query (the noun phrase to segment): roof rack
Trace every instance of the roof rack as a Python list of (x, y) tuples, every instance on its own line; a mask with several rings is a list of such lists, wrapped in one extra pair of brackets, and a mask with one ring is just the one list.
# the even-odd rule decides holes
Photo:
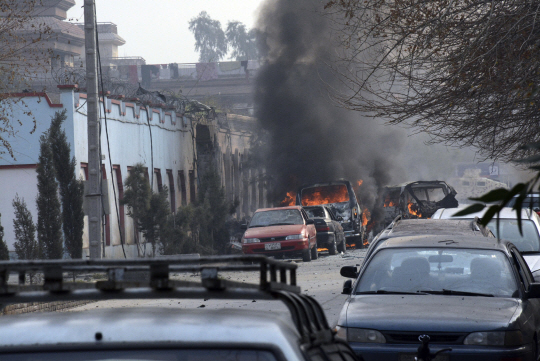
[[(89, 260), (46, 260), (24, 261), (0, 261), (0, 307), (15, 303), (90, 300), (167, 298), (188, 299), (210, 298), (219, 299), (251, 299), (268, 300), (279, 299), (287, 305), (297, 328), (305, 343), (324, 343), (334, 339), (334, 334), (327, 322), (324, 312), (319, 304), (309, 296), (301, 294), (300, 287), (296, 285), (296, 264), (279, 261), (260, 255), (245, 255), (241, 256), (209, 256), (196, 259), (184, 257), (164, 257), (149, 259)], [(219, 273), (231, 271), (259, 271), (259, 283), (243, 283), (220, 278)], [(69, 272), (82, 273), (93, 272), (106, 273), (107, 280), (92, 283), (78, 282), (66, 282), (64, 278), (69, 278)], [(184, 272), (200, 272), (201, 282), (171, 279), (171, 274)], [(26, 285), (26, 275), (37, 274), (43, 274), (43, 283)], [(146, 272), (150, 277), (132, 281), (127, 275), (134, 272)], [(18, 282), (13, 284), (8, 282), (10, 274), (18, 274)]]

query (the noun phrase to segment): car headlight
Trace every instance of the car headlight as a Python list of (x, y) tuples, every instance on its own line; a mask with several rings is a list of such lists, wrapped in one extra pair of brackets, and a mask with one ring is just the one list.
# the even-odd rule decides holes
[(260, 239), (256, 238), (244, 238), (243, 241), (243, 243), (259, 243), (260, 241)]
[(290, 235), (285, 238), (286, 240), (303, 239), (304, 237), (304, 235), (302, 234), (296, 234), (294, 235)]
[(338, 337), (346, 338), (348, 342), (373, 343), (386, 343), (386, 339), (381, 332), (374, 330), (366, 329), (352, 328), (336, 327)]
[(480, 332), (475, 332), (468, 335), (464, 340), (464, 344), (469, 345), (501, 346), (516, 346), (523, 345), (523, 336), (521, 331), (518, 330), (514, 331)]

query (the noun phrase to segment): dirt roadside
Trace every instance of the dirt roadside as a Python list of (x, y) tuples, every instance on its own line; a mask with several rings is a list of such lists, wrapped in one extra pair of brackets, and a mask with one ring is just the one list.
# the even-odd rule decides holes
[[(297, 282), (303, 292), (313, 297), (322, 305), (331, 326), (335, 325), (342, 307), (347, 297), (341, 294), (342, 284), (346, 279), (340, 276), (339, 271), (342, 266), (353, 265), (360, 265), (363, 261), (366, 250), (348, 250), (345, 254), (341, 255), (330, 256), (325, 252), (320, 253), (319, 259), (306, 263), (296, 259), (291, 261), (298, 263)], [(96, 302), (74, 308), (67, 312), (73, 312), (99, 308), (147, 307), (184, 308), (242, 308), (283, 313), (289, 313), (282, 303), (275, 301), (225, 300), (197, 300), (157, 299), (155, 300), (117, 300)], [(258, 274), (253, 272), (222, 273), (225, 278), (237, 281), (258, 283)], [(180, 278), (200, 277), (198, 275), (182, 275)]]

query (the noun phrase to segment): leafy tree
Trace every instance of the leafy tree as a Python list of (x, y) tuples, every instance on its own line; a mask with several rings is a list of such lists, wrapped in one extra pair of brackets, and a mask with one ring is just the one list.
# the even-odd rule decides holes
[(523, 156), (521, 145), (540, 141), (540, 42), (540, 28), (537, 23), (538, 9), (540, 4), (539, 0), (469, 0), (457, 1), (435, 0), (431, 1), (417, 0), (331, 0), (325, 4), (335, 22), (334, 27), (340, 29), (341, 59), (334, 64), (335, 70), (342, 75), (343, 85), (348, 88), (336, 97), (345, 107), (385, 118), (392, 124), (407, 124), (415, 126), (435, 136), (436, 141), (462, 146), (477, 146), (487, 158), (515, 159)]
[(15, 158), (8, 138), (16, 133), (15, 122), (22, 126), (21, 120), (12, 118), (12, 112), (17, 104), (22, 104), (22, 112), (31, 117), (35, 127), (31, 132), (35, 131), (36, 123), (31, 112), (21, 99), (16, 100), (12, 98), (13, 94), (19, 92), (23, 89), (30, 88), (32, 79), (36, 74), (49, 68), (48, 62), (51, 56), (49, 49), (45, 49), (40, 43), (52, 35), (51, 27), (39, 18), (34, 16), (37, 8), (43, 5), (43, 0), (0, 0), (0, 7), (0, 146), (0, 154), (8, 153), (11, 157)]
[(189, 21), (189, 28), (194, 35), (195, 39), (195, 50), (199, 52), (199, 62), (216, 62), (222, 59), (227, 53), (227, 43), (225, 34), (219, 21), (211, 19), (206, 11), (202, 11), (197, 17), (193, 18)]
[(15, 210), (15, 217), (13, 221), (16, 242), (14, 243), (15, 251), (19, 259), (24, 260), (30, 260), (38, 258), (38, 245), (35, 239), (36, 228), (33, 222), (32, 216), (23, 198), (21, 200), (17, 194), (12, 203)]
[(259, 57), (257, 45), (257, 33), (255, 29), (247, 30), (245, 25), (237, 21), (228, 22), (226, 33), (226, 38), (229, 45), (232, 49), (231, 58), (238, 60), (251, 60), (258, 59)]
[(53, 157), (55, 171), (58, 182), (62, 208), (63, 231), (65, 240), (65, 246), (67, 251), (71, 258), (76, 259), (82, 258), (82, 241), (84, 225), (83, 199), (84, 195), (84, 186), (82, 182), (76, 178), (76, 160), (73, 156), (70, 161), (71, 148), (66, 136), (65, 132), (62, 128), (62, 124), (66, 119), (66, 109), (61, 112), (56, 112), (49, 129), (49, 134)]
[(9, 251), (6, 243), (3, 238), (4, 234), (4, 229), (2, 225), (1, 224), (1, 213), (0, 216), (0, 260), (9, 260)]
[(40, 138), (40, 147), (39, 162), (37, 168), (38, 194), (36, 201), (37, 202), (38, 216), (37, 228), (38, 236), (38, 243), (40, 258), (51, 259), (60, 259), (63, 255), (62, 222), (60, 206), (60, 202), (58, 198), (58, 184), (55, 178), (55, 171), (52, 151), (48, 133), (44, 133)]
[(170, 206), (167, 199), (168, 190), (166, 186), (158, 193), (152, 193), (148, 180), (144, 176), (145, 170), (143, 164), (139, 163), (133, 167), (128, 177), (125, 182), (125, 190), (123, 199), (123, 203), (128, 206), (128, 215), (132, 217), (137, 227), (138, 231), (142, 232), (146, 240), (151, 243), (154, 256), (159, 248), (159, 243), (166, 228), (170, 211)]

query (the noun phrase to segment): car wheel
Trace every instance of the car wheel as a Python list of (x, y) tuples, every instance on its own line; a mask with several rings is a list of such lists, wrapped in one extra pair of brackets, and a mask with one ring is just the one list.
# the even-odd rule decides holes
[(302, 251), (302, 258), (303, 262), (310, 262), (311, 260), (311, 251), (309, 248)]
[(334, 235), (334, 239), (333, 241), (328, 247), (329, 256), (330, 255), (335, 255), (337, 250), (336, 240)]
[(346, 242), (344, 238), (343, 237), (342, 243), (341, 241), (339, 245), (337, 245), (337, 251), (341, 253), (341, 252), (345, 253), (346, 251)]
[(316, 260), (318, 257), (318, 249), (316, 244), (311, 250), (311, 259)]

